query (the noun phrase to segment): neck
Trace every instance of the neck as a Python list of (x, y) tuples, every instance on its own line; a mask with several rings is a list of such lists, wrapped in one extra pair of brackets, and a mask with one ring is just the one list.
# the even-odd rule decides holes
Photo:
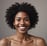
[(27, 34), (27, 32), (25, 33), (16, 32), (16, 36), (18, 40), (22, 40), (26, 38)]

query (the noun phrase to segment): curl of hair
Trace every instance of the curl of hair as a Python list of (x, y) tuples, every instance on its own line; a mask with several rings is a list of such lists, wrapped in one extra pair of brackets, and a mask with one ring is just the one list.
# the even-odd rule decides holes
[(16, 3), (12, 5), (12, 6), (7, 9), (5, 17), (6, 17), (6, 21), (9, 26), (14, 29), (15, 29), (14, 24), (13, 26), (14, 19), (17, 13), (21, 11), (26, 12), (28, 14), (30, 21), (31, 25), (30, 28), (34, 28), (38, 21), (38, 14), (35, 8), (35, 7), (30, 4), (26, 3), (22, 2), (24, 3), (19, 4), (21, 3)]

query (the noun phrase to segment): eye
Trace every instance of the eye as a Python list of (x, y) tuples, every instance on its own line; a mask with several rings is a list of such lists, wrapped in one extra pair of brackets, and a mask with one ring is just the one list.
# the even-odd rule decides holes
[(22, 20), (20, 18), (16, 18), (17, 22), (18, 21)]
[(17, 19), (15, 20), (20, 21), (20, 19)]
[(29, 21), (29, 18), (25, 18), (25, 21)]

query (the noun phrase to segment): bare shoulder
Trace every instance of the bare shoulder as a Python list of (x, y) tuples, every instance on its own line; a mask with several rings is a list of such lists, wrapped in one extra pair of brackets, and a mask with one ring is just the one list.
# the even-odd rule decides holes
[(42, 46), (46, 46), (45, 40), (43, 38), (39, 37), (37, 39), (36, 37), (37, 43), (37, 45)]
[(8, 43), (8, 39), (4, 38), (0, 40), (0, 46), (6, 46)]
[(8, 37), (0, 39), (0, 46), (6, 46), (10, 45), (11, 41), (11, 37)]
[(34, 36), (32, 36), (34, 41), (36, 41), (37, 46), (46, 46), (46, 43), (44, 39), (40, 37)]

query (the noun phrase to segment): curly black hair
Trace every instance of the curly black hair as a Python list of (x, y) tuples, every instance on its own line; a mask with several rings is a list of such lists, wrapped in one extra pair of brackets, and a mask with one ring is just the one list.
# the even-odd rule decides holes
[(14, 19), (17, 13), (21, 11), (26, 12), (28, 14), (30, 21), (31, 25), (30, 28), (34, 28), (38, 21), (38, 13), (35, 8), (35, 7), (30, 4), (26, 3), (28, 2), (24, 3), (25, 2), (21, 3), (17, 3), (17, 1), (14, 5), (13, 3), (12, 6), (7, 9), (5, 17), (6, 17), (6, 21), (9, 26), (13, 29), (15, 29), (14, 24), (13, 26)]

